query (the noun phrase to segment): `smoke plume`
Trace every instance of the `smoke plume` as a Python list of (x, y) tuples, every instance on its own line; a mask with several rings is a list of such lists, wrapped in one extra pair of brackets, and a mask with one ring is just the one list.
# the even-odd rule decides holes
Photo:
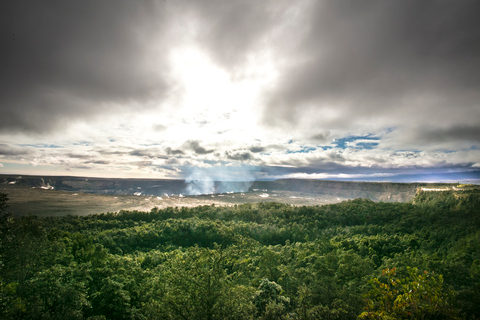
[(193, 168), (189, 175), (185, 180), (186, 185), (185, 194), (190, 195), (195, 195), (234, 192), (247, 192), (255, 179), (253, 172), (256, 168), (241, 166), (220, 166), (222, 167), (202, 168)]
[(185, 181), (187, 185), (186, 192), (187, 195), (193, 195), (210, 194), (215, 193), (215, 189), (214, 182), (207, 173), (205, 169), (194, 169), (190, 174)]

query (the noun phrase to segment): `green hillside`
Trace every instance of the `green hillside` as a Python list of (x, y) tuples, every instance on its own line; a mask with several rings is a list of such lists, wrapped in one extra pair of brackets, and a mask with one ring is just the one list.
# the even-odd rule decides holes
[(0, 318), (5, 319), (357, 319), (474, 319), (480, 316), (480, 192), (475, 187), (455, 191), (419, 192), (411, 203), (389, 203), (358, 199), (331, 205), (302, 207), (276, 203), (245, 204), (227, 207), (209, 206), (156, 209), (146, 212), (135, 211), (92, 215), (37, 218), (32, 216), (13, 218), (8, 214), (6, 196), (1, 196), (0, 263)]

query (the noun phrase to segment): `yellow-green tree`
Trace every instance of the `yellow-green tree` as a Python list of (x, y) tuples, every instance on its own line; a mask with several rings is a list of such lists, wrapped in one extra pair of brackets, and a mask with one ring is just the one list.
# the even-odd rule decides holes
[(417, 268), (407, 268), (407, 276), (403, 277), (398, 277), (395, 268), (383, 269), (383, 276), (381, 280), (377, 278), (370, 280), (371, 289), (366, 296), (365, 300), (366, 304), (365, 311), (359, 315), (359, 319), (461, 319), (459, 313), (453, 305), (453, 292), (444, 287), (442, 275), (437, 275), (433, 272), (424, 271), (423, 273), (419, 273)]

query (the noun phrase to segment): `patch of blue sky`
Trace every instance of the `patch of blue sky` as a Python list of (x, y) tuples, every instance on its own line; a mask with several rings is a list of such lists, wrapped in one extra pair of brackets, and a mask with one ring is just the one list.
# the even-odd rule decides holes
[(78, 146), (91, 146), (92, 144), (91, 142), (87, 141), (81, 141), (73, 143), (73, 145)]
[[(332, 142), (337, 147), (343, 149), (351, 148), (372, 149), (378, 145), (380, 140), (379, 137), (371, 134), (367, 135), (359, 136), (349, 136), (342, 138), (336, 139)], [(362, 140), (361, 141), (357, 143), (358, 140)], [(371, 140), (369, 141), (364, 141), (366, 140)]]
[(373, 149), (378, 146), (379, 143), (377, 142), (360, 142), (355, 145), (355, 148), (364, 149)]
[(389, 127), (385, 128), (385, 133), (388, 134), (396, 130), (396, 127)]
[(309, 153), (317, 150), (319, 148), (315, 147), (308, 147), (304, 146), (303, 148), (302, 146), (300, 150), (289, 150), (285, 153), (290, 154), (307, 153)]
[(395, 150), (396, 155), (398, 153), (419, 153), (423, 152), (421, 150), (411, 149), (398, 149), (400, 150)]
[(63, 148), (65, 147), (57, 145), (49, 144), (22, 144), (18, 146), (26, 147), (43, 148)]

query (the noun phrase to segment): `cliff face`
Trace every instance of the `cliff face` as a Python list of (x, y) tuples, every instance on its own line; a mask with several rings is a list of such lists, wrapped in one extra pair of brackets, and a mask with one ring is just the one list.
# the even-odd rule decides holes
[(237, 192), (246, 192), (252, 182), (248, 181), (244, 182), (240, 181), (225, 181), (217, 182), (209, 181), (211, 188), (204, 192), (200, 189), (191, 191), (203, 183), (199, 183), (196, 187), (193, 181), (194, 188), (184, 180), (152, 179), (123, 179), (101, 178), (69, 177), (54, 176), (56, 177), (26, 176), (0, 175), (0, 184), (15, 184), (19, 186), (67, 191), (102, 194), (131, 195), (148, 195), (159, 196), (184, 194), (182, 195), (209, 193), (214, 192), (214, 193)]
[[(331, 196), (350, 199), (359, 198), (366, 198), (374, 201), (395, 202), (407, 202), (413, 199), (418, 189), (427, 184), (421, 183), (398, 183), (376, 182), (354, 182), (296, 179), (285, 179), (272, 181), (255, 181), (248, 190), (248, 187), (252, 182), (214, 182), (214, 192), (219, 193), (230, 192), (239, 192), (263, 190), (273, 191), (287, 191), (305, 194)], [(0, 184), (15, 184), (28, 187), (102, 194), (121, 194), (162, 196), (166, 194), (188, 194), (188, 184), (183, 180), (172, 180), (122, 179), (67, 177), (51, 177), (29, 176), (0, 175)]]
[(35, 188), (39, 188), (90, 193), (107, 194), (146, 194), (151, 195), (178, 194), (184, 192), (186, 185), (183, 180), (158, 180), (136, 179), (119, 179), (97, 178), (69, 177), (49, 177), (27, 176), (0, 176), (0, 183), (7, 184), (13, 184)]
[(336, 181), (314, 180), (288, 179), (283, 180), (267, 181), (257, 181), (252, 185), (251, 190), (256, 189), (273, 191), (278, 190), (297, 192), (302, 193), (335, 196), (354, 199), (355, 198), (366, 198), (374, 201), (395, 202), (406, 202), (413, 199), (419, 187), (423, 186), (426, 184), (412, 183), (398, 183), (376, 182), (354, 182)]

